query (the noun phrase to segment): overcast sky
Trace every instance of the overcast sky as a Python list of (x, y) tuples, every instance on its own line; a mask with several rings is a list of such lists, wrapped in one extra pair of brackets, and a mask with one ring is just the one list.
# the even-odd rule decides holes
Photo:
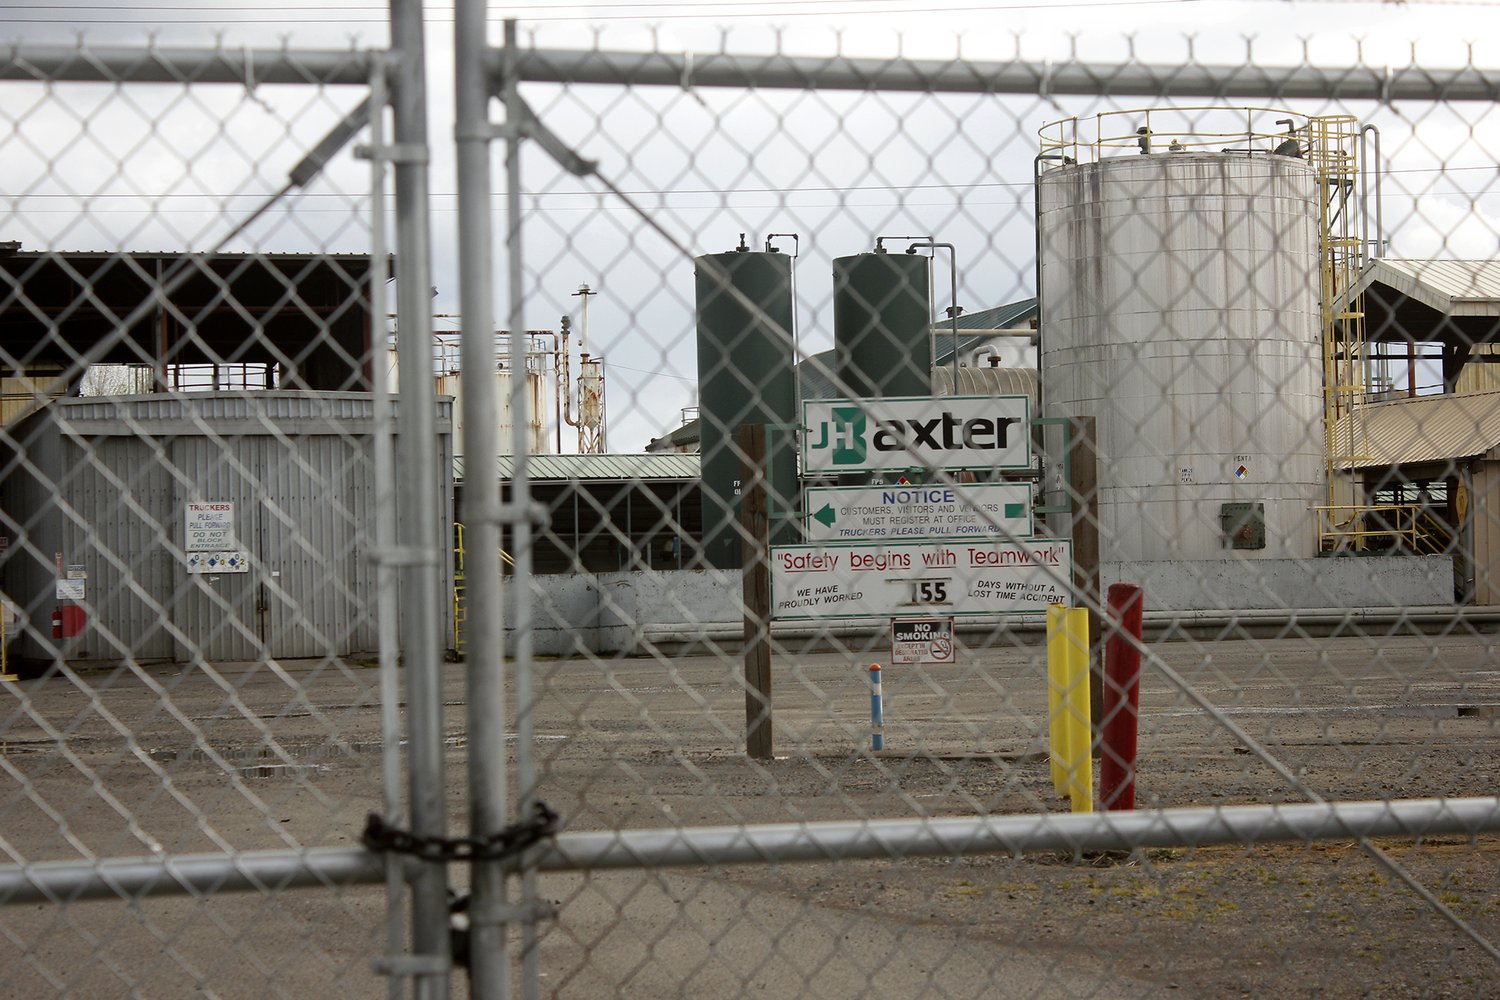
[[(1031, 168), (1043, 122), (1153, 103), (1138, 101), (665, 89), (531, 86), (526, 95), (537, 111), (692, 253), (729, 251), (741, 233), (798, 232), (799, 323), (806, 352), (831, 347), (830, 258), (869, 250), (876, 235), (930, 234), (959, 248), (960, 304), (970, 312), (1032, 295)], [(524, 41), (545, 47), (930, 58), (1126, 61), (1275, 66), (1479, 65), (1500, 72), (1500, 9), (1491, 4), (1228, 2), (1201, 0), (920, 5), (904, 0), (780, 0), (769, 2), (493, 6), (494, 40), (504, 16), (519, 18)], [(0, 237), (50, 249), (203, 249), (284, 179), (286, 170), (360, 94), (302, 88), (42, 87), (8, 84), (0, 115)], [(692, 264), (595, 183), (565, 176), (534, 148), (525, 156), (526, 323), (554, 329), (562, 312), (576, 312), (581, 281), (601, 290), (591, 307), (591, 346), (608, 361), (611, 450), (638, 451), (696, 402)], [(1388, 169), (1387, 214), (1393, 252), (1404, 256), (1494, 256), (1500, 128), (1487, 106), (1335, 106), (1306, 102), (1289, 109), (1303, 114), (1352, 113), (1381, 127)], [(0, 7), (0, 41), (61, 42), (314, 47), (383, 46), (385, 9), (374, 4), (71, 2)], [(367, 250), (368, 168), (345, 153), (319, 182), (252, 234), (243, 249), (357, 251)], [(451, 7), (432, 5), (427, 16), (431, 71), (436, 311), (457, 312), (454, 177), (451, 150)], [(948, 305), (945, 261), (935, 306)], [(497, 156), (496, 206), (503, 207)]]

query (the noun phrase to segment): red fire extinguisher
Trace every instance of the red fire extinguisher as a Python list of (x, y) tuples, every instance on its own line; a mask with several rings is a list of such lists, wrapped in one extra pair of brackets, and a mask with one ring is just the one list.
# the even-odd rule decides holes
[(51, 634), (54, 639), (60, 639), (63, 637), (62, 630), (62, 612), (60, 607), (55, 607), (52, 613), (51, 620)]

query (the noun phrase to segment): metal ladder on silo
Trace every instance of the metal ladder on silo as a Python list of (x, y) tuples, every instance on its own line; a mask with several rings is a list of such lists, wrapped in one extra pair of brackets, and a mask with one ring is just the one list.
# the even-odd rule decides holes
[(1309, 158), (1314, 168), (1320, 206), (1319, 259), (1323, 357), (1323, 380), (1327, 501), (1330, 507), (1347, 509), (1355, 499), (1351, 481), (1348, 496), (1338, 496), (1338, 472), (1366, 451), (1360, 409), (1366, 393), (1366, 336), (1362, 297), (1354, 292), (1359, 276), (1363, 246), (1354, 215), (1359, 124), (1351, 115), (1312, 116), (1308, 123)]

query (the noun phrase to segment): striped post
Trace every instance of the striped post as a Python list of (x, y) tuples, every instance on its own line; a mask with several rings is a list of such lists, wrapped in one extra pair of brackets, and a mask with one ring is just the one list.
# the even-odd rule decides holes
[(872, 664), (869, 668), (869, 674), (871, 689), (871, 696), (872, 750), (879, 751), (884, 749), (883, 722), (883, 701), (881, 675), (881, 668), (879, 664)]

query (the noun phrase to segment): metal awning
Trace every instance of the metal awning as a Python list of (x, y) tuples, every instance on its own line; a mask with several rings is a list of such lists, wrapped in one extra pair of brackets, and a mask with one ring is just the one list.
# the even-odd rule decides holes
[(1429, 260), (1375, 259), (1365, 266), (1355, 290), (1379, 296), (1383, 302), (1404, 298), (1445, 316), (1462, 317), (1493, 317), (1500, 314), (1500, 262), (1488, 260)]
[[(700, 455), (694, 454), (669, 453), (649, 454), (587, 454), (531, 455), (527, 464), (529, 478), (534, 481), (570, 480), (574, 481), (697, 480), (701, 477)], [(498, 458), (500, 479), (510, 479), (513, 473), (515, 456), (505, 455)], [(462, 455), (454, 458), (454, 478), (462, 482), (464, 478), (464, 464)]]
[(1357, 457), (1334, 462), (1340, 469), (1362, 469), (1464, 459), (1486, 454), (1500, 444), (1500, 389), (1480, 392), (1424, 396), (1366, 405), (1341, 418), (1334, 434), (1340, 448), (1347, 448), (1352, 440)]
[(1474, 349), (1481, 345), (1500, 344), (1500, 262), (1485, 260), (1435, 260), (1375, 259), (1366, 264), (1350, 295), (1363, 294), (1366, 338), (1372, 342), (1413, 344), (1432, 343), (1441, 344), (1444, 387), (1451, 393), (1464, 366), (1471, 361), (1486, 361), (1500, 356)]

